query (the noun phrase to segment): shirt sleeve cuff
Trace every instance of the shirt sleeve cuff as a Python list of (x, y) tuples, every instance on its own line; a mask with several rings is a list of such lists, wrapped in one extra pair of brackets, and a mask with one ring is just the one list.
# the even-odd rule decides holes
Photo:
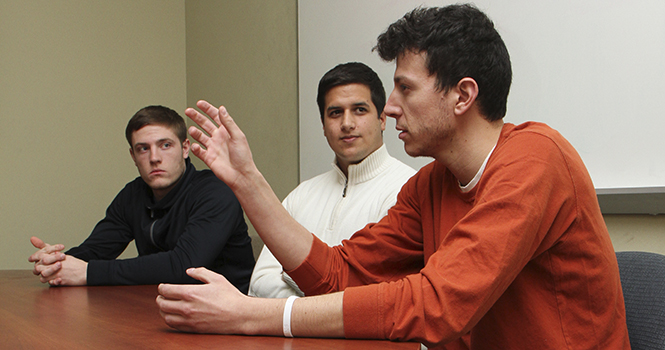
[(109, 285), (109, 280), (104, 278), (104, 276), (109, 277), (111, 273), (110, 268), (108, 261), (100, 260), (92, 260), (88, 262), (86, 274), (86, 283), (88, 286)]
[(343, 314), (345, 337), (348, 338), (373, 339), (386, 339), (386, 335), (382, 332), (383, 318), (381, 304), (381, 284), (372, 284), (367, 286), (351, 287), (347, 288), (344, 292), (343, 305)]

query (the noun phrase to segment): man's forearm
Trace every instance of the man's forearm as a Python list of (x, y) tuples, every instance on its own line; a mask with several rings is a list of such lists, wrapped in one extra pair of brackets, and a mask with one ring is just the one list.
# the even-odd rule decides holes
[(294, 269), (301, 264), (309, 253), (313, 239), (312, 234), (289, 215), (261, 173), (256, 171), (246, 175), (243, 181), (239, 181), (233, 189), (235, 194), (252, 224), (263, 241), (286, 270)]
[(293, 306), (291, 329), (295, 337), (321, 337), (342, 338), (345, 336), (343, 318), (343, 292), (334, 293), (318, 296), (302, 298), (296, 300)]
[[(343, 292), (331, 294), (297, 299), (293, 304), (290, 314), (290, 327), (294, 337), (321, 337), (344, 338), (342, 299), (343, 301)], [(239, 333), (251, 335), (283, 335), (283, 316), (287, 299), (269, 299), (255, 298), (245, 309), (247, 317), (244, 322), (240, 322), (243, 326)]]

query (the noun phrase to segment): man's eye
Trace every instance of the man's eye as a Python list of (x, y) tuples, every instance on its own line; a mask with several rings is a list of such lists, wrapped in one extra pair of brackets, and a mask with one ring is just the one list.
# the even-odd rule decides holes
[(164, 143), (162, 147), (165, 148), (169, 148), (173, 145), (170, 143)]
[(330, 117), (335, 117), (340, 115), (341, 113), (341, 111), (337, 110), (333, 110), (335, 111), (331, 111), (329, 114)]

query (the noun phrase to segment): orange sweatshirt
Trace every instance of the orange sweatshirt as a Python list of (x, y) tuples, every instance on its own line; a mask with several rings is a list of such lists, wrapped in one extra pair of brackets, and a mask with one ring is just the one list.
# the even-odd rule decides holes
[(376, 338), (422, 342), (433, 348), (460, 348), (460, 337), (470, 332), (470, 349), (629, 349), (624, 305), (616, 257), (599, 208), (593, 184), (581, 159), (574, 149), (559, 133), (539, 122), (519, 125), (506, 124), (478, 184), (469, 193), (462, 193), (457, 181), (447, 169), (436, 161), (424, 167), (402, 188), (396, 204), (380, 222), (367, 226), (341, 245), (331, 248), (315, 238), (308, 258), (296, 269), (288, 272), (307, 295), (345, 290), (343, 311), (346, 338)]

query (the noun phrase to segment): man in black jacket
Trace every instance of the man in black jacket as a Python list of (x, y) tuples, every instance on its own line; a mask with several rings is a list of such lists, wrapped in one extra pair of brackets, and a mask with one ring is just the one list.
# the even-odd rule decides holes
[[(98, 223), (90, 235), (82, 244), (63, 253), (64, 244), (50, 245), (33, 236), (30, 241), (38, 250), (28, 260), (35, 263), (33, 273), (39, 276), (41, 281), (53, 285), (108, 285), (172, 283), (191, 283), (195, 281), (185, 273), (186, 268), (204, 266), (225, 276), (240, 290), (246, 294), (254, 262), (252, 248), (241, 206), (229, 187), (208, 170), (197, 171), (189, 160), (190, 141), (186, 138), (186, 128), (183, 118), (171, 109), (161, 106), (149, 106), (138, 111), (127, 124), (126, 134), (132, 158), (141, 176), (127, 184), (108, 207), (105, 218)], [(116, 259), (133, 239), (140, 256), (130, 259)]]

